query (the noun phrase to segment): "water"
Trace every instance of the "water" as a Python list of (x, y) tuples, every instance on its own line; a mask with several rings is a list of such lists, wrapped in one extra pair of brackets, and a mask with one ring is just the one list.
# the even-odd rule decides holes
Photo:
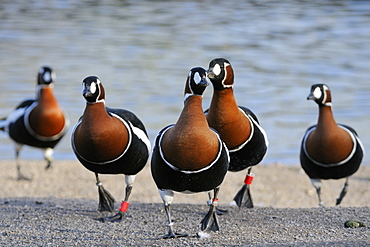
[[(106, 89), (106, 101), (108, 106), (125, 108), (133, 111), (142, 119), (146, 126), (152, 142), (160, 128), (176, 121), (182, 108), (184, 84), (189, 68), (196, 66), (206, 67), (213, 58), (226, 57), (235, 69), (235, 93), (238, 104), (251, 108), (257, 115), (269, 138), (270, 146), (263, 163), (281, 162), (292, 165), (299, 165), (299, 145), (305, 129), (317, 121), (317, 107), (314, 102), (306, 100), (311, 84), (319, 82), (328, 83), (333, 93), (334, 113), (338, 122), (350, 124), (357, 130), (367, 151), (370, 146), (369, 120), (370, 116), (370, 1), (252, 1), (247, 3), (240, 1), (131, 1), (118, 0), (96, 1), (47, 0), (27, 1), (14, 0), (0, 2), (0, 116), (5, 116), (23, 99), (35, 96), (35, 82), (38, 69), (43, 65), (52, 65), (57, 75), (55, 93), (62, 107), (68, 112), (72, 125), (67, 135), (55, 149), (55, 159), (75, 159), (70, 146), (71, 129), (83, 111), (85, 103), (81, 95), (81, 82), (88, 75), (98, 75)], [(0, 133), (0, 149), (1, 159), (13, 159), (14, 155), (12, 144), (5, 133)], [(43, 154), (38, 150), (26, 147), (21, 154), (21, 159), (41, 159)], [(204, 107), (209, 107), (212, 91), (210, 86), (204, 95)], [(363, 164), (369, 165), (370, 158), (365, 156)]]

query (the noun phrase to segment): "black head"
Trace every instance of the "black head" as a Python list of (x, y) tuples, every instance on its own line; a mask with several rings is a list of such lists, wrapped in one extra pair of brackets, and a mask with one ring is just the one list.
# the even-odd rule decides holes
[(324, 84), (315, 84), (311, 86), (311, 91), (308, 97), (307, 96), (307, 100), (313, 100), (320, 106), (331, 106), (331, 95), (330, 90), (328, 86)]
[(228, 88), (232, 88), (234, 83), (234, 74), (233, 69), (229, 61), (223, 58), (216, 58), (211, 61), (209, 65), (208, 73), (208, 77), (212, 83), (215, 90), (222, 90)]
[(93, 103), (104, 102), (105, 100), (105, 93), (104, 88), (101, 83), (98, 77), (94, 76), (89, 76), (84, 79), (82, 83), (82, 88), (83, 86), (82, 93), (83, 97), (85, 98), (88, 103)]
[(189, 97), (195, 95), (202, 96), (205, 90), (208, 85), (207, 73), (205, 69), (200, 67), (193, 67), (189, 72), (186, 83), (185, 90), (185, 100)]
[(37, 80), (38, 85), (49, 85), (55, 82), (56, 75), (50, 67), (44, 66), (45, 67), (41, 67), (38, 73)]

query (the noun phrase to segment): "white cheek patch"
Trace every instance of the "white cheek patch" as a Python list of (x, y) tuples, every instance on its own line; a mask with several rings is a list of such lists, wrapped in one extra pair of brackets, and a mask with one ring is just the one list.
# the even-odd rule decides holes
[(221, 68), (219, 64), (216, 64), (213, 69), (212, 71), (216, 76), (220, 75), (221, 71)]
[(93, 95), (96, 91), (96, 83), (92, 83), (90, 86), (90, 91)]
[(316, 99), (318, 99), (322, 96), (322, 92), (320, 88), (318, 87), (317, 86), (314, 90), (313, 95)]
[(49, 82), (51, 80), (51, 76), (50, 72), (45, 72), (43, 75), (43, 80), (47, 82)]
[(198, 85), (200, 83), (201, 79), (201, 77), (198, 72), (194, 74), (194, 82)]

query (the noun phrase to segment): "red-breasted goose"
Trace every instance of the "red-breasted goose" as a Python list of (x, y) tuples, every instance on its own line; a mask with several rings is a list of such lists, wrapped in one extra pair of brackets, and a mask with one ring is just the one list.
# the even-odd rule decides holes
[(348, 182), (348, 178), (357, 171), (361, 163), (364, 153), (364, 148), (355, 130), (347, 125), (337, 124), (334, 118), (332, 110), (332, 98), (330, 90), (328, 86), (324, 84), (315, 84), (311, 86), (311, 91), (307, 99), (315, 101), (319, 107), (319, 114), (317, 124), (308, 128), (301, 143), (300, 159), (302, 167), (309, 177), (318, 194), (319, 202), (319, 206), (323, 205), (321, 198), (321, 179), (337, 179), (346, 178), (345, 184), (336, 202), (336, 206), (340, 204), (347, 191)]
[(44, 157), (47, 162), (46, 170), (51, 167), (53, 159), (53, 150), (66, 133), (69, 125), (68, 116), (59, 105), (58, 102), (53, 93), (55, 78), (55, 72), (49, 67), (45, 66), (40, 68), (37, 78), (37, 94), (36, 99), (29, 99), (22, 102), (6, 117), (0, 120), (0, 130), (8, 132), (10, 138), (15, 142), (16, 160), (18, 179), (28, 179), (21, 171), (19, 155), (23, 145), (27, 145), (33, 147), (44, 149)]
[(219, 231), (219, 226), (215, 212), (215, 208), (218, 200), (217, 195), (219, 187), (223, 180), (228, 168), (229, 160), (229, 156), (226, 147), (215, 130), (210, 128), (203, 113), (202, 104), (203, 93), (208, 84), (206, 72), (203, 68), (197, 67), (190, 70), (189, 74), (186, 80), (184, 106), (182, 111), (176, 123), (168, 126), (161, 130), (156, 138), (152, 156), (151, 167), (152, 175), (164, 204), (165, 211), (167, 216), (169, 232), (162, 238), (171, 238), (187, 236), (187, 234), (181, 234), (173, 232), (170, 210), (170, 206), (174, 197), (174, 191), (186, 193), (194, 193), (206, 191), (214, 191), (214, 197), (209, 204), (210, 208), (208, 212), (201, 222), (201, 231)]
[(266, 133), (260, 125), (256, 115), (249, 109), (242, 106), (238, 106), (233, 92), (234, 80), (234, 71), (229, 61), (223, 58), (216, 58), (209, 63), (208, 76), (213, 85), (214, 91), (210, 107), (205, 113), (210, 127), (216, 129), (227, 146), (230, 153), (230, 162), (229, 171), (236, 172), (249, 168), (248, 172), (244, 181), (244, 185), (236, 195), (234, 199), (238, 206), (252, 208), (253, 204), (250, 192), (250, 185), (254, 176), (251, 172), (251, 167), (260, 163), (267, 152), (268, 142)]
[(144, 125), (136, 115), (128, 110), (109, 108), (105, 106), (105, 90), (99, 78), (95, 76), (89, 76), (83, 80), (83, 96), (86, 100), (86, 106), (82, 116), (74, 127), (71, 138), (72, 148), (79, 161), (89, 170), (95, 173), (99, 194), (99, 211), (113, 211), (114, 207), (114, 198), (103, 187), (98, 174), (125, 174), (126, 194), (119, 211), (115, 216), (103, 218), (103, 221), (120, 221), (128, 208), (128, 199), (130, 195), (136, 174), (142, 170), (148, 161), (151, 147)]

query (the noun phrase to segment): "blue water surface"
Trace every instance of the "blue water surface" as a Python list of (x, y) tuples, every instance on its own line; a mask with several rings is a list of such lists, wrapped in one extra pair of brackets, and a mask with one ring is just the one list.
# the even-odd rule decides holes
[[(47, 0), (25, 1), (15, 0), (0, 2), (0, 116), (6, 116), (21, 100), (35, 96), (36, 73), (41, 65), (52, 65), (57, 75), (55, 93), (61, 105), (69, 114), (71, 127), (67, 135), (55, 149), (55, 158), (68, 160), (75, 159), (70, 146), (70, 137), (72, 128), (84, 110), (85, 102), (81, 95), (81, 82), (88, 75), (98, 75), (106, 89), (106, 102), (108, 106), (126, 108), (136, 113), (145, 124), (152, 142), (161, 128), (176, 121), (182, 108), (184, 85), (189, 69), (195, 66), (207, 67), (212, 58), (226, 57), (235, 69), (235, 93), (238, 104), (248, 107), (256, 113), (269, 138), (270, 144), (268, 152), (262, 163), (282, 163), (299, 166), (299, 145), (306, 128), (316, 123), (318, 110), (314, 102), (306, 100), (311, 84), (322, 82), (330, 86), (333, 96), (333, 109), (337, 122), (353, 125), (367, 150), (370, 145), (370, 1), (210, 1), (133, 1), (117, 0), (97, 1)], [(14, 148), (6, 133), (0, 133), (0, 155), (3, 160), (14, 158)], [(42, 159), (42, 154), (39, 150), (26, 147), (21, 154), (21, 159)], [(213, 88), (209, 86), (204, 97), (204, 109), (209, 106)], [(370, 158), (365, 156), (363, 163), (370, 166)]]

